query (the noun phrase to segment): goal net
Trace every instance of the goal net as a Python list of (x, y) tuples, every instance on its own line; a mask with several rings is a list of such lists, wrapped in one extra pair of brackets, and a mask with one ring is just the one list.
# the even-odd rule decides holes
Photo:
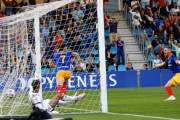
[[(100, 65), (99, 61), (100, 57), (99, 52), (98, 24), (100, 22), (97, 18), (97, 3), (92, 0), (63, 0), (55, 2), (33, 6), (29, 6), (23, 7), (14, 15), (2, 18), (0, 18), (0, 91), (0, 116), (27, 115), (31, 113), (32, 109), (28, 100), (28, 94), (31, 83), (35, 76), (41, 78), (42, 96), (44, 100), (53, 98), (56, 93), (57, 86), (56, 81), (56, 73), (58, 72), (56, 67), (50, 65), (54, 54), (61, 51), (66, 46), (68, 51), (76, 52), (80, 54), (81, 63), (79, 66), (76, 57), (70, 57), (72, 75), (67, 84), (67, 90), (66, 95), (73, 96), (76, 92), (86, 94), (85, 98), (79, 101), (75, 104), (69, 103), (56, 106), (56, 111), (63, 113), (100, 112), (102, 107), (101, 105), (100, 90)], [(16, 95), (12, 97), (7, 96), (7, 91), (10, 89), (15, 90)], [(56, 66), (56, 61), (52, 63)], [(102, 14), (102, 21), (103, 19), (103, 12)], [(104, 41), (100, 43), (104, 44)]]

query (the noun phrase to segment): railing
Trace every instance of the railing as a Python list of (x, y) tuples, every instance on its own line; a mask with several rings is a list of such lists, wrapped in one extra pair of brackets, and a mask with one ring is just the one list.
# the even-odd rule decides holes
[[(127, 12), (127, 6), (125, 3), (125, 13), (124, 17), (125, 15), (125, 21), (127, 22), (127, 26), (128, 25), (131, 32), (132, 33), (135, 40), (138, 45), (139, 48), (142, 53), (142, 57), (143, 56), (145, 60), (148, 65), (149, 69), (152, 69), (153, 68), (152, 63), (153, 59), (153, 55), (151, 54), (150, 53), (150, 57), (147, 55), (149, 55), (149, 51), (147, 47), (147, 51), (145, 51), (145, 42), (143, 38), (140, 38), (140, 30), (138, 26), (137, 25), (137, 30), (135, 25), (133, 28), (132, 21), (132, 14)], [(149, 58), (151, 59), (149, 61), (148, 57)]]

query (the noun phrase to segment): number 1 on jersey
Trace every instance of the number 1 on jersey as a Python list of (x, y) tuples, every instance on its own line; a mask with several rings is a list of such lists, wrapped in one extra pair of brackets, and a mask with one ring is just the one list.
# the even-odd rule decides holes
[(59, 56), (62, 58), (62, 63), (64, 63), (64, 60), (66, 56), (64, 55)]

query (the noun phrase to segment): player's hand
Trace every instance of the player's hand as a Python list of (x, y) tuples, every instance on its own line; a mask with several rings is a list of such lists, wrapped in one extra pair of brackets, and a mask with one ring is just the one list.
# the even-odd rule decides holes
[(154, 65), (154, 69), (158, 68), (156, 67), (158, 66)]

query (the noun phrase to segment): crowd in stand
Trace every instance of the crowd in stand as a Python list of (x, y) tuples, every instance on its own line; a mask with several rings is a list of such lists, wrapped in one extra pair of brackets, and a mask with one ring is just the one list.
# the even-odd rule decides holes
[[(83, 0), (80, 2), (72, 3), (62, 7), (50, 12), (45, 15), (40, 17), (40, 43), (42, 62), (41, 60), (42, 68), (50, 68), (48, 63), (52, 60), (54, 53), (61, 51), (65, 46), (70, 51), (78, 52), (81, 56), (81, 65), (77, 65), (77, 61), (73, 56), (71, 59), (71, 67), (74, 72), (80, 72), (84, 71), (89, 72), (95, 71), (98, 67), (94, 62), (94, 57), (98, 57), (98, 54), (94, 55), (91, 50), (98, 52), (98, 32), (96, 27), (97, 21), (97, 15), (96, 2), (93, 0)], [(17, 39), (17, 42), (12, 43), (11, 54), (10, 58), (11, 62), (10, 71), (12, 72), (13, 69), (18, 66), (20, 74), (24, 66), (20, 64), (20, 62), (24, 64), (23, 59), (26, 53), (28, 60), (26, 67), (26, 73), (29, 74), (35, 71), (36, 60), (35, 59), (36, 54), (35, 51), (35, 37), (34, 24), (34, 20), (27, 20), (27, 35), (22, 34), (22, 29), (20, 26), (19, 29), (20, 30), (12, 35), (12, 39)], [(7, 53), (8, 31), (0, 26), (1, 34), (2, 34), (1, 38), (0, 55), (6, 58), (2, 58), (0, 63), (1, 67), (0, 68), (0, 74), (4, 74), (8, 69), (9, 64), (7, 58), (8, 57)], [(20, 3), (16, 3), (18, 2), (13, 3), (14, 7), (13, 12), (12, 10), (12, 15), (20, 13), (24, 11), (24, 6), (28, 5), (24, 0)], [(28, 51), (22, 55), (14, 54), (20, 52), (25, 52), (23, 51)], [(22, 41), (23, 39), (28, 41), (28, 43), (23, 43)], [(19, 65), (16, 64), (19, 59), (21, 59), (19, 64)], [(13, 26), (14, 28), (19, 26)], [(26, 45), (28, 47), (22, 47)]]
[(134, 32), (136, 27), (137, 27), (141, 30), (140, 37), (141, 40), (144, 41), (145, 48), (144, 50), (149, 53), (154, 54), (156, 55), (153, 61), (153, 65), (158, 64), (165, 60), (164, 53), (163, 55), (163, 50), (166, 46), (170, 46), (173, 50), (175, 47), (176, 56), (180, 59), (180, 31), (180, 16), (179, 18), (180, 12), (180, 1), (178, 0), (140, 0), (142, 1), (136, 0), (125, 0), (124, 3), (124, 7), (126, 2), (128, 12), (132, 14), (132, 20), (133, 28)]

